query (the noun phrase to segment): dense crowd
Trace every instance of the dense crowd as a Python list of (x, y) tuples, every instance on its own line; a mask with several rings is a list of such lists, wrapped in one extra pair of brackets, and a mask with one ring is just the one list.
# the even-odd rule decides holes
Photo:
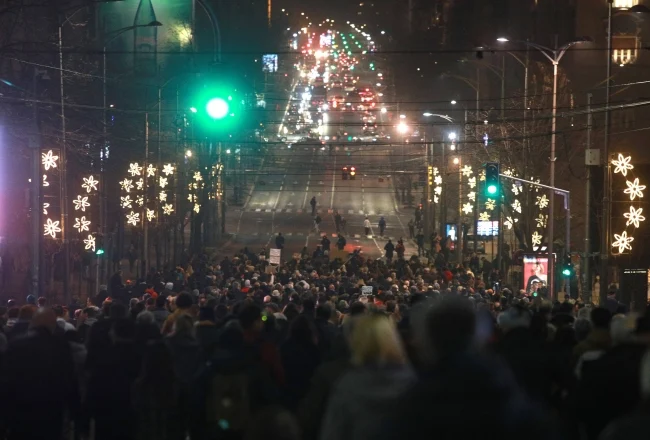
[(607, 303), (599, 307), (571, 300), (551, 302), (519, 290), (494, 289), (468, 267), (422, 263), (419, 258), (367, 259), (360, 253), (332, 261), (323, 252), (271, 266), (264, 251), (256, 253), (245, 250), (219, 262), (201, 254), (184, 267), (150, 272), (145, 280), (125, 285), (119, 270), (101, 293), (84, 304), (52, 305), (44, 298), (27, 297), (25, 305), (12, 298), (1, 310), (0, 439), (92, 438), (97, 439), (271, 439), (374, 439), (454, 438), (631, 440), (650, 437), (650, 354), (650, 318), (626, 314), (612, 285)]

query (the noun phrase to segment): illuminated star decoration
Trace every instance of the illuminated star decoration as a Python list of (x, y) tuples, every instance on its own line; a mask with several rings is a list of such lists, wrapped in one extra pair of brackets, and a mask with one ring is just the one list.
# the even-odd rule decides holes
[(472, 213), (473, 207), (471, 203), (465, 203), (467, 204), (463, 205), (462, 211), (466, 214)]
[(512, 186), (512, 191), (514, 195), (518, 195), (521, 191), (520, 185), (514, 184)]
[(640, 222), (645, 221), (645, 217), (642, 214), (643, 208), (636, 209), (632, 206), (630, 206), (630, 213), (623, 213), (624, 217), (628, 219), (626, 223), (626, 226), (633, 224), (635, 228), (638, 228)]
[(476, 200), (476, 193), (473, 191), (472, 191), (468, 193), (468, 196), (469, 200), (474, 201)]
[(546, 223), (548, 218), (548, 215), (539, 214), (537, 218), (535, 220), (537, 224), (537, 227), (541, 228), (546, 227)]
[(87, 238), (83, 240), (83, 241), (85, 245), (85, 250), (90, 250), (95, 251), (95, 242), (96, 244), (95, 238), (93, 235), (89, 234)]
[(467, 165), (466, 165), (461, 169), (461, 173), (466, 177), (470, 177), (473, 173), (471, 166)]
[(193, 197), (192, 194), (188, 194), (188, 201), (192, 202), (193, 201)]
[(632, 182), (626, 180), (626, 184), (628, 188), (624, 190), (624, 193), (630, 195), (630, 200), (634, 200), (636, 197), (641, 198), (644, 196), (642, 191), (646, 189), (646, 185), (639, 185), (639, 178), (635, 178)]
[(160, 177), (159, 180), (159, 184), (161, 188), (165, 188), (168, 184), (168, 179), (164, 177)]
[(151, 177), (155, 176), (156, 170), (156, 168), (151, 164), (149, 164), (146, 171), (147, 177)]
[(141, 178), (136, 182), (135, 181), (137, 190), (142, 190), (144, 185), (144, 180), (145, 179)]
[(148, 209), (146, 214), (147, 218), (148, 221), (152, 221), (155, 217), (155, 213), (154, 210)]
[(487, 210), (494, 210), (496, 205), (496, 204), (495, 200), (491, 199), (488, 198), (485, 204)]
[(122, 186), (122, 189), (128, 193), (134, 187), (132, 183), (132, 180), (126, 178), (122, 181), (118, 183)]
[(140, 220), (139, 216), (141, 215), (132, 211), (126, 216), (127, 219), (127, 223), (131, 224), (135, 227)]
[(628, 236), (626, 231), (624, 231), (620, 234), (614, 234), (615, 240), (612, 244), (612, 247), (619, 249), (619, 253), (623, 253), (626, 250), (631, 250), (632, 248), (630, 244), (634, 239), (634, 237)]
[(479, 220), (482, 221), (489, 221), (490, 219), (490, 214), (486, 211), (487, 212), (482, 212), (479, 216)]
[(167, 164), (163, 166), (163, 168), (162, 172), (166, 175), (168, 176), (174, 172), (174, 167), (171, 165), (173, 164)]
[(507, 176), (512, 176), (513, 174), (512, 170), (511, 169), (507, 169), (503, 171), (503, 174)]
[(161, 191), (159, 195), (159, 200), (164, 202), (165, 201), (167, 200), (167, 195), (165, 191)]
[(44, 225), (44, 234), (45, 236), (49, 235), (53, 238), (56, 238), (56, 234), (60, 232), (61, 232), (61, 228), (59, 226), (60, 221), (55, 221), (53, 222), (49, 217)]
[(78, 195), (76, 200), (72, 200), (75, 207), (75, 210), (80, 210), (84, 212), (85, 212), (86, 207), (90, 206), (90, 203), (88, 202), (88, 198), (87, 196), (82, 198), (82, 196)]
[(48, 181), (47, 180), (47, 175), (44, 174), (43, 177), (43, 187), (48, 187), (50, 185)]
[(196, 171), (193, 176), (194, 180), (198, 182), (199, 181), (203, 180), (201, 175), (199, 171)]
[(534, 203), (539, 206), (540, 209), (543, 209), (547, 207), (549, 203), (549, 200), (545, 194), (541, 196), (537, 196), (537, 201)]
[(77, 229), (79, 233), (83, 232), (84, 231), (89, 231), (90, 220), (86, 220), (86, 219), (85, 215), (80, 218), (75, 218), (75, 222), (73, 226)]
[(144, 197), (142, 196), (138, 196), (137, 200), (136, 198), (136, 202), (139, 206), (143, 206), (144, 202)]
[(439, 186), (434, 188), (434, 191), (437, 195), (441, 195), (442, 191), (442, 187)]
[(631, 170), (635, 167), (630, 163), (631, 159), (631, 155), (626, 157), (619, 153), (617, 160), (612, 160), (612, 164), (615, 165), (614, 173), (618, 173), (620, 172), (623, 176), (627, 176), (628, 170)]
[(42, 153), (42, 163), (45, 169), (45, 170), (49, 170), (50, 168), (54, 168), (58, 167), (56, 162), (59, 158), (58, 156), (54, 156), (52, 150), (50, 150), (46, 153)]
[(93, 190), (97, 191), (97, 186), (99, 182), (95, 180), (94, 176), (91, 175), (87, 178), (83, 178), (83, 181), (82, 188), (87, 190), (87, 193), (89, 193)]
[(438, 175), (434, 177), (434, 183), (437, 185), (441, 185), (442, 183), (442, 177), (439, 175)]
[(140, 176), (143, 169), (143, 167), (139, 166), (140, 165), (136, 162), (137, 163), (130, 163), (128, 173), (132, 175), (130, 176)]
[(515, 199), (513, 203), (511, 205), (513, 209), (514, 210), (519, 213), (523, 212), (522, 211), (521, 204), (519, 201), (520, 200)]
[(476, 184), (476, 177), (470, 177), (468, 180), (468, 184), (470, 188), (475, 188)]
[(132, 208), (132, 201), (129, 194), (126, 196), (122, 196), (121, 199), (121, 207), (124, 208)]
[(536, 231), (535, 230), (531, 237), (533, 246), (539, 246), (541, 243), (542, 239), (542, 235), (541, 235)]
[(173, 206), (174, 205), (169, 204), (165, 204), (163, 207), (163, 212), (165, 215), (169, 215), (174, 211)]
[(507, 217), (505, 221), (504, 220), (504, 224), (509, 230), (513, 228), (513, 221), (512, 217)]
[(44, 215), (48, 215), (48, 213), (47, 208), (51, 207), (49, 203), (43, 203), (43, 213)]
[(200, 206), (199, 204), (195, 204), (193, 210), (194, 208), (194, 212), (198, 214), (200, 211)]
[(479, 176), (479, 180), (481, 181), (485, 181), (486, 179), (486, 175), (485, 170), (482, 170)]
[(434, 195), (434, 198), (433, 199), (435, 204), (439, 203), (439, 199), (438, 195)]

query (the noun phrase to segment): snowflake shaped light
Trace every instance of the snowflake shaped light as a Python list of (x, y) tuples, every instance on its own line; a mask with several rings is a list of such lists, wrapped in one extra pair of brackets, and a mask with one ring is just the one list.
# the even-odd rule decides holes
[(90, 250), (95, 251), (96, 242), (95, 237), (91, 234), (89, 234), (87, 238), (83, 240), (83, 241), (85, 245), (85, 250)]
[(56, 238), (56, 234), (60, 232), (61, 232), (61, 228), (59, 226), (60, 221), (52, 221), (49, 217), (44, 225), (44, 235), (47, 236), (51, 236), (52, 238)]
[(635, 167), (631, 163), (631, 156), (624, 156), (619, 153), (618, 155), (618, 159), (612, 160), (611, 164), (615, 165), (614, 173), (618, 173), (620, 172), (623, 176), (627, 176), (628, 170), (631, 170)]
[(134, 226), (138, 225), (137, 224), (140, 220), (140, 214), (133, 211), (130, 212), (130, 213), (126, 215), (127, 221), (127, 223), (131, 224)]
[(163, 166), (163, 170), (162, 171), (165, 175), (169, 176), (169, 175), (174, 173), (174, 168), (172, 164), (167, 164)]
[(125, 196), (122, 196), (121, 199), (121, 207), (124, 208), (132, 208), (132, 202), (133, 202), (129, 195)]
[(646, 185), (640, 185), (639, 178), (635, 178), (632, 182), (626, 180), (626, 184), (628, 188), (624, 190), (624, 193), (630, 195), (630, 200), (634, 200), (636, 197), (643, 198), (643, 193), (642, 191), (646, 189)]
[(85, 212), (86, 207), (90, 206), (90, 204), (88, 201), (88, 197), (83, 197), (80, 195), (78, 195), (76, 200), (73, 200), (73, 205), (74, 203), (75, 210), (80, 210), (84, 212)]
[(519, 200), (515, 199), (513, 203), (511, 205), (514, 211), (515, 211), (521, 214), (522, 210), (521, 204)]
[(485, 181), (486, 179), (486, 175), (485, 170), (482, 170), (479, 176), (479, 180), (481, 181)]
[(465, 165), (461, 170), (462, 175), (466, 177), (470, 177), (473, 173), (471, 166), (467, 165)]
[(513, 175), (513, 171), (511, 169), (507, 169), (503, 171), (503, 174), (507, 176), (511, 176)]
[(474, 201), (476, 200), (476, 193), (473, 191), (472, 191), (468, 193), (468, 196), (469, 200)]
[(50, 168), (56, 168), (57, 166), (57, 161), (59, 158), (58, 156), (54, 156), (53, 152), (54, 151), (50, 150), (46, 153), (42, 153), (42, 164), (47, 172)]
[(144, 180), (145, 179), (141, 178), (135, 182), (137, 190), (142, 190), (144, 186)]
[(441, 185), (442, 183), (442, 177), (439, 175), (438, 175), (434, 177), (434, 183), (437, 185)]
[(472, 212), (473, 208), (472, 204), (471, 203), (467, 203), (463, 205), (462, 210), (465, 214), (468, 214)]
[(188, 194), (188, 198), (187, 196), (189, 202), (192, 202), (193, 201), (193, 197), (192, 194)]
[(531, 238), (533, 246), (537, 246), (541, 245), (542, 237), (537, 231), (534, 231)]
[(632, 206), (630, 206), (630, 213), (623, 213), (624, 217), (628, 219), (626, 223), (626, 226), (633, 224), (635, 228), (638, 228), (640, 222), (645, 221), (645, 217), (642, 214), (643, 208), (636, 209)]
[(194, 180), (198, 182), (199, 181), (203, 180), (200, 172), (198, 171), (196, 171), (193, 176)]
[(468, 180), (468, 184), (470, 188), (475, 188), (476, 186), (476, 177), (470, 177)]
[(44, 174), (43, 177), (43, 181), (42, 183), (43, 187), (49, 187), (50, 185), (50, 184), (47, 180), (47, 175)]
[(442, 191), (442, 187), (435, 187), (434, 190), (435, 194), (440, 195), (441, 195)]
[(512, 192), (514, 195), (518, 195), (521, 191), (520, 185), (514, 184), (512, 186)]
[(147, 214), (146, 212), (147, 219), (148, 221), (152, 221), (155, 217), (155, 211), (150, 209), (147, 209)]
[(82, 188), (87, 190), (87, 193), (89, 193), (93, 190), (97, 191), (98, 180), (95, 180), (94, 176), (91, 175), (87, 178), (83, 178), (83, 182), (84, 182), (81, 186)]
[(159, 195), (159, 200), (164, 202), (165, 201), (167, 200), (167, 193), (165, 191), (161, 191)]
[(87, 220), (85, 216), (80, 217), (82, 218), (75, 218), (75, 222), (73, 226), (73, 227), (77, 229), (79, 233), (83, 232), (84, 231), (89, 231), (90, 220)]
[(125, 178), (123, 181), (119, 182), (119, 183), (123, 190), (127, 192), (128, 193), (134, 187), (132, 181), (133, 180), (127, 179)]
[(149, 164), (146, 170), (146, 173), (147, 177), (151, 177), (155, 176), (157, 170), (156, 169), (152, 164)]
[(632, 250), (631, 242), (634, 241), (634, 237), (628, 236), (626, 231), (624, 231), (620, 234), (614, 234), (615, 241), (611, 244), (613, 248), (618, 248), (620, 254), (627, 250)]
[[(539, 192), (540, 188), (541, 187), (535, 186), (535, 192)], [(536, 179), (534, 182), (538, 184), (541, 182), (540, 179)]]
[(489, 221), (490, 219), (490, 214), (486, 211), (479, 214), (479, 220), (482, 221)]
[(138, 196), (136, 200), (136, 202), (139, 206), (143, 206), (144, 202), (144, 197), (142, 196)]
[(510, 230), (513, 228), (513, 224), (514, 224), (512, 217), (507, 217), (503, 224)]
[(434, 195), (434, 199), (433, 197), (434, 203), (438, 204), (439, 202), (439, 197), (436, 195)]
[(170, 204), (166, 204), (164, 205), (163, 206), (163, 212), (165, 215), (169, 215), (174, 211), (173, 207), (174, 206)]
[(43, 203), (43, 213), (44, 215), (48, 215), (48, 213), (47, 208), (51, 207), (49, 203)]
[(200, 206), (199, 204), (195, 204), (193, 209), (196, 214), (197, 212), (197, 215), (200, 211)]
[(168, 184), (168, 179), (164, 177), (161, 176), (159, 179), (159, 184), (161, 188), (165, 188)]
[(132, 176), (140, 176), (142, 172), (143, 168), (136, 162), (137, 163), (130, 163), (129, 166), (128, 173)]
[(538, 228), (541, 228), (546, 227), (547, 219), (548, 219), (548, 215), (539, 214), (537, 218), (535, 220)]
[(544, 195), (536, 197), (537, 201), (534, 203), (539, 206), (540, 209), (544, 209), (545, 208), (549, 205), (549, 201), (548, 197), (544, 194)]
[(485, 206), (487, 210), (494, 210), (496, 206), (496, 204), (495, 200), (491, 199), (488, 198), (486, 202), (485, 201)]

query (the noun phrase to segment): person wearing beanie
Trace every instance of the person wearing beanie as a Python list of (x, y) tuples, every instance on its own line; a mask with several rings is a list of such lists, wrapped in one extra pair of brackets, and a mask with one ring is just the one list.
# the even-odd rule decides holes
[(26, 304), (35, 306), (37, 305), (37, 301), (35, 296), (31, 294), (26, 297)]

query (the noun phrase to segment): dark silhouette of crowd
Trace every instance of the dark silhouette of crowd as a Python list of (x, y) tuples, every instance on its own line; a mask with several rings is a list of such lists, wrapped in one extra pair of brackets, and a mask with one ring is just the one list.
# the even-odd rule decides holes
[(0, 438), (12, 440), (74, 438), (134, 440), (281, 439), (285, 440), (406, 439), (536, 439), (633, 440), (650, 438), (650, 316), (631, 314), (616, 300), (617, 290), (611, 286), (607, 303), (600, 307), (570, 299), (553, 301), (506, 288), (494, 290), (465, 266), (423, 264), (417, 256), (392, 261), (368, 259), (356, 251), (347, 261), (329, 259), (323, 254), (284, 262), (278, 267), (270, 266), (265, 254), (244, 251), (218, 261), (201, 254), (183, 268), (152, 272), (134, 285), (124, 284), (118, 271), (107, 287), (85, 304), (53, 305), (47, 299), (28, 296), (24, 304), (13, 299), (0, 309)]

